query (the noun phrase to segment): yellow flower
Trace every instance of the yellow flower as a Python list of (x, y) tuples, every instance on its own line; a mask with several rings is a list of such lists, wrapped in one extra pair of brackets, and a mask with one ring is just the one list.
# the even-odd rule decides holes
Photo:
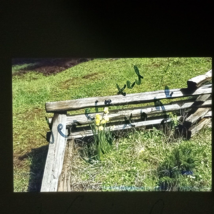
[(106, 115), (103, 117), (106, 122), (110, 121), (109, 120), (109, 117)]
[(104, 113), (107, 114), (109, 113), (108, 108), (109, 107), (105, 107), (104, 109)]
[(99, 130), (103, 130), (103, 126), (99, 126)]
[(105, 124), (106, 122), (107, 121), (103, 119), (102, 121), (101, 119), (101, 124)]
[(102, 120), (102, 116), (98, 114), (97, 113), (95, 117), (96, 119), (97, 120)]
[(99, 125), (100, 124), (100, 120), (98, 119), (95, 120), (96, 125)]

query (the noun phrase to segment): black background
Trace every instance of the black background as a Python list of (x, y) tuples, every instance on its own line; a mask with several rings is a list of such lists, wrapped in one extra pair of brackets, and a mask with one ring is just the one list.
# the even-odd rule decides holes
[(170, 3), (146, 1), (89, 1), (85, 2), (81, 1), (7, 1), (1, 1), (0, 12), (1, 58), (0, 71), (1, 107), (0, 112), (1, 116), (0, 161), (1, 166), (0, 181), (0, 207), (1, 213), (78, 213), (207, 213), (214, 213), (213, 193), (190, 192), (186, 193), (179, 193), (175, 192), (169, 193), (160, 192), (156, 193), (69, 193), (13, 193), (13, 170), (12, 163), (13, 159), (12, 140), (12, 85), (11, 66), (12, 58), (75, 57), (88, 57), (92, 58), (113, 57), (195, 57), (213, 57), (213, 38), (212, 6), (210, 2), (203, 1), (185, 2), (174, 1)]

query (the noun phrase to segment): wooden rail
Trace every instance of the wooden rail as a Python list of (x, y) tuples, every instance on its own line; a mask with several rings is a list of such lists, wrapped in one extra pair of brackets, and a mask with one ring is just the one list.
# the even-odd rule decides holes
[[(94, 107), (102, 107), (114, 105), (114, 106), (121, 105), (131, 104), (144, 103), (153, 102), (156, 98), (156, 100), (167, 99), (179, 98), (180, 97), (195, 96), (203, 94), (209, 94), (212, 92), (212, 88), (198, 88), (197, 90), (193, 91), (187, 88), (183, 88), (185, 89), (171, 89), (170, 92), (171, 96), (167, 97), (166, 93), (169, 93), (164, 90), (162, 90), (150, 92), (131, 94), (127, 94), (126, 96), (120, 95), (111, 96), (99, 97), (84, 98), (80, 99), (63, 101), (53, 102), (47, 102), (46, 105), (46, 112), (50, 113), (64, 111), (76, 110), (85, 108)], [(110, 105), (105, 105), (106, 101), (109, 101), (110, 99), (111, 101)]]
[[(154, 107), (135, 108), (128, 110), (116, 110), (110, 111), (108, 116), (110, 121), (114, 121), (119, 119), (123, 119), (125, 116), (128, 117), (132, 114), (133, 118), (136, 117), (140, 118), (140, 117), (143, 112), (147, 114), (148, 115), (159, 114), (159, 113), (176, 111), (189, 108), (202, 108), (211, 107), (213, 101), (209, 100), (204, 101), (206, 102), (201, 103), (200, 101), (188, 102), (182, 104), (176, 103), (178, 104), (170, 104), (164, 105), (164, 111), (161, 107), (158, 109), (153, 106)], [(96, 114), (102, 115), (102, 113), (92, 113), (88, 115), (89, 117), (83, 114), (71, 116), (67, 115), (67, 120), (66, 125), (71, 125), (75, 124), (80, 125), (85, 125), (93, 122), (93, 118), (94, 118)], [(52, 118), (49, 118), (49, 122), (51, 125)]]
[[(108, 125), (107, 123), (107, 128), (110, 128), (111, 131), (128, 130), (126, 129), (138, 128), (144, 126), (144, 127), (151, 126), (155, 126), (161, 124), (162, 120), (163, 122), (163, 117), (159, 116), (159, 118), (157, 118), (153, 117), (146, 121), (139, 121), (133, 122), (130, 124), (117, 124), (121, 122), (113, 122), (110, 124)], [(82, 138), (82, 139), (88, 136), (92, 136), (93, 134), (89, 126), (86, 127), (80, 127), (75, 129), (75, 132), (71, 132), (67, 139), (69, 140), (78, 138)], [(211, 111), (206, 109), (207, 113), (203, 115), (199, 115), (195, 116), (195, 121), (192, 120), (191, 122), (193, 123), (197, 122), (198, 119), (203, 118), (211, 117), (212, 113)], [(169, 117), (166, 122), (170, 122), (171, 120)], [(178, 119), (182, 116), (178, 116), (177, 119)], [(50, 135), (50, 131), (48, 134)], [(65, 133), (68, 134), (68, 132)]]
[(200, 75), (196, 77), (192, 78), (191, 79), (187, 81), (188, 88), (193, 89), (195, 89), (199, 87), (206, 82), (211, 80), (212, 78), (212, 70), (209, 71), (203, 75)]
[[(50, 143), (42, 182), (41, 192), (69, 191), (69, 176), (68, 167), (63, 166), (64, 156), (68, 157), (69, 152), (65, 153), (67, 141), (73, 139), (93, 135), (89, 125), (93, 120), (95, 113), (92, 113), (88, 115), (75, 115), (71, 116), (67, 115), (67, 111), (76, 110), (91, 107), (99, 107), (128, 104), (145, 103), (152, 102), (156, 100), (177, 98), (182, 97), (193, 96), (193, 98), (183, 101), (176, 101), (163, 106), (153, 106), (141, 108), (137, 108), (122, 110), (114, 110), (110, 111), (109, 116), (110, 122), (106, 125), (113, 131), (124, 130), (146, 126), (160, 125), (163, 121), (165, 114), (165, 123), (170, 122), (170, 118), (166, 116), (166, 112), (180, 111), (190, 109), (192, 112), (180, 127), (188, 131), (188, 136), (192, 136), (198, 132), (205, 124), (210, 126), (211, 122), (212, 110), (211, 112), (212, 102), (211, 98), (212, 90), (212, 84), (204, 85), (203, 84), (211, 80), (212, 74), (212, 69), (204, 75), (192, 78), (187, 81), (188, 88), (180, 89), (161, 90), (150, 92), (123, 95), (119, 95), (100, 97), (95, 97), (73, 100), (54, 102), (47, 102), (45, 106), (46, 112), (50, 112), (54, 113), (54, 117), (48, 119), (51, 126), (50, 138), (48, 139)], [(124, 122), (124, 117), (130, 118), (131, 113), (133, 118), (131, 123)], [(149, 117), (142, 119), (142, 115), (143, 111)], [(73, 129), (69, 136), (66, 136), (71, 128)], [(180, 114), (177, 119), (182, 118)], [(68, 158), (64, 161), (67, 163)]]

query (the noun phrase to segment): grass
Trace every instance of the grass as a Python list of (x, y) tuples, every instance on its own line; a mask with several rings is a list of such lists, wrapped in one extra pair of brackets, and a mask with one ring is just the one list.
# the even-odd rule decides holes
[[(194, 137), (189, 141), (185, 141), (181, 140), (173, 144), (165, 143), (166, 140), (164, 135), (157, 130), (153, 131), (144, 131), (131, 133), (126, 137), (120, 138), (117, 143), (113, 144), (113, 148), (111, 152), (105, 154), (103, 160), (89, 164), (83, 161), (79, 161), (72, 160), (73, 169), (72, 170), (71, 182), (74, 189), (84, 183), (85, 183), (84, 191), (96, 191), (91, 185), (98, 185), (98, 189), (104, 191), (132, 190), (139, 191), (145, 190), (150, 191), (159, 190), (160, 181), (159, 172), (168, 169), (163, 163), (166, 163), (170, 156), (174, 158), (175, 151), (180, 151), (181, 147), (187, 150), (188, 152), (190, 147), (194, 150), (193, 154), (195, 159), (200, 160), (192, 170), (195, 178), (189, 178), (188, 176), (180, 174), (177, 185), (180, 189), (180, 191), (192, 190), (201, 191), (206, 191), (211, 189), (211, 128), (205, 128), (198, 135)], [(171, 161), (172, 167), (176, 167), (178, 163)]]
[[(97, 59), (79, 64), (56, 75), (46, 77), (39, 73), (33, 71), (21, 76), (13, 76), (12, 82), (13, 98), (13, 141), (14, 157), (14, 192), (25, 192), (29, 190), (28, 186), (36, 184), (40, 178), (34, 174), (42, 175), (44, 168), (45, 159), (39, 152), (32, 152), (33, 149), (38, 151), (43, 147), (48, 145), (45, 137), (46, 133), (49, 129), (44, 116), (54, 116), (45, 112), (45, 103), (49, 101), (55, 101), (75, 99), (88, 97), (113, 95), (117, 94), (116, 82), (121, 88), (128, 80), (132, 83), (137, 78), (132, 65), (137, 65), (141, 74), (144, 78), (141, 85), (135, 85), (133, 89), (125, 89), (126, 93), (135, 93), (158, 90), (163, 90), (166, 85), (171, 89), (176, 88), (184, 88), (187, 86), (186, 81), (193, 77), (204, 73), (211, 69), (212, 58), (128, 58), (126, 59), (111, 60), (105, 59), (106, 60)], [(120, 138), (115, 145), (111, 152), (105, 156), (105, 161), (90, 165), (87, 164), (81, 159), (76, 158), (76, 166), (82, 166), (79, 172), (74, 170), (73, 182), (78, 184), (80, 181), (97, 183), (102, 187), (124, 185), (137, 185), (147, 187), (155, 187), (157, 180), (157, 176), (155, 172), (160, 161), (160, 151), (162, 160), (174, 145), (162, 145), (160, 139), (156, 141), (152, 138), (146, 138), (147, 133), (132, 133), (129, 138)], [(199, 173), (207, 182), (207, 187), (211, 181), (211, 175), (210, 171), (198, 166)], [(202, 139), (210, 135), (211, 129), (206, 132), (202, 132), (195, 138), (194, 142), (199, 144), (199, 136), (202, 135)], [(211, 160), (211, 138), (208, 144), (204, 145), (210, 153), (206, 160)], [(84, 109), (68, 113), (72, 114), (83, 113)], [(144, 146), (146, 151), (141, 154), (137, 153)], [(22, 161), (17, 157), (29, 154)], [(19, 68), (13, 66), (12, 70), (18, 72)], [(114, 106), (109, 110), (118, 108)], [(133, 155), (136, 155), (136, 159), (133, 159)], [(167, 103), (167, 99), (162, 102)], [(98, 111), (103, 111), (100, 107)], [(91, 109), (92, 113), (96, 109)], [(136, 106), (140, 105), (132, 105), (131, 107)], [(166, 69), (169, 64), (168, 71)]]

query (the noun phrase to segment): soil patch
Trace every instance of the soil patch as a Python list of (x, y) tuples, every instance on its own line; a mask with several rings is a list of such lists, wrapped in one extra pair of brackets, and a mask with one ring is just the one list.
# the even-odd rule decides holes
[(61, 83), (59, 87), (62, 89), (69, 89), (69, 88), (71, 85), (74, 86), (78, 85), (78, 82), (77, 82), (79, 78), (77, 77), (73, 77)]
[(33, 65), (23, 69), (20, 69), (19, 72), (12, 74), (15, 75), (22, 75), (29, 72), (30, 71), (35, 71), (41, 73), (46, 76), (59, 73), (60, 72), (64, 71), (64, 70), (79, 64), (83, 62), (87, 62), (88, 61), (93, 60), (93, 58), (54, 58), (50, 59), (14, 59), (12, 63), (14, 64), (12, 65), (17, 65), (29, 63), (37, 63)]
[(20, 168), (24, 167), (26, 165), (25, 160), (27, 157), (28, 159), (28, 155), (23, 155), (19, 153), (14, 153), (13, 156), (13, 166)]

